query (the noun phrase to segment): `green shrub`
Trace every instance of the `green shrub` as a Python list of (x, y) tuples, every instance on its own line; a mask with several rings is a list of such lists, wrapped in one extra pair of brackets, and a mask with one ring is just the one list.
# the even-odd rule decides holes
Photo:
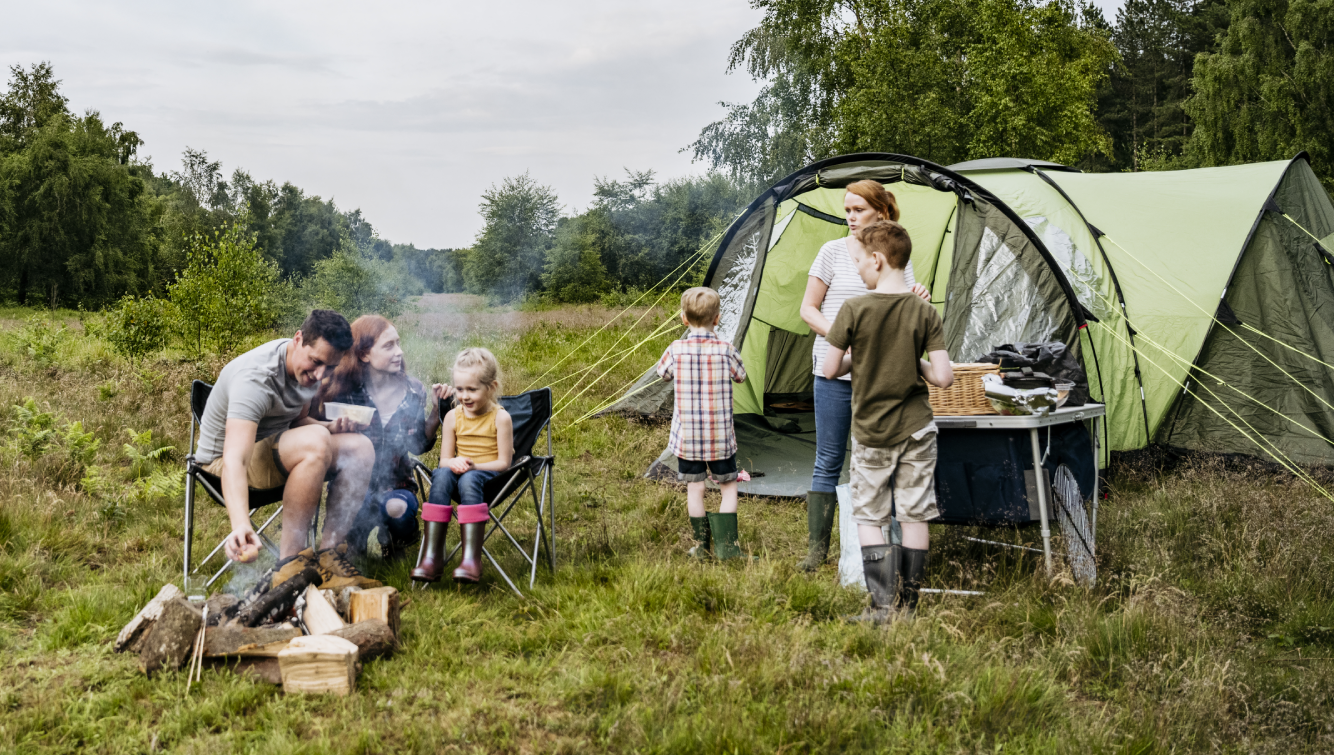
[(63, 323), (57, 324), (40, 315), (32, 315), (25, 320), (25, 325), (17, 331), (16, 336), (22, 351), (38, 366), (47, 367), (53, 363), (61, 346), (69, 337), (68, 326)]
[(115, 352), (133, 361), (165, 348), (170, 329), (166, 302), (152, 297), (137, 297), (128, 294), (120, 300), (115, 307), (109, 310), (103, 324), (102, 334)]
[(281, 280), (279, 267), (256, 247), (253, 235), (245, 232), (243, 219), (211, 237), (196, 235), (191, 239), (187, 253), (187, 265), (175, 283), (168, 287), (174, 325), (188, 351), (197, 356), (207, 352), (230, 354), (246, 336), (273, 327), (284, 308), (283, 301), (291, 301), (290, 288)]
[(350, 320), (367, 313), (376, 313), (392, 319), (402, 313), (408, 288), (402, 270), (389, 263), (364, 257), (348, 244), (332, 256), (315, 263), (313, 273), (302, 285), (303, 297), (311, 307), (327, 308), (340, 312)]

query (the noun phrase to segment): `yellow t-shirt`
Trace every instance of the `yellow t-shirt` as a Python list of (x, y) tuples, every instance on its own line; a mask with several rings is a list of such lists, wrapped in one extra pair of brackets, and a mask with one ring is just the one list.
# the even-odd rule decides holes
[(456, 456), (469, 458), (475, 465), (497, 460), (499, 456), (496, 423), (496, 411), (494, 407), (486, 413), (470, 419), (461, 407), (455, 412), (454, 425)]

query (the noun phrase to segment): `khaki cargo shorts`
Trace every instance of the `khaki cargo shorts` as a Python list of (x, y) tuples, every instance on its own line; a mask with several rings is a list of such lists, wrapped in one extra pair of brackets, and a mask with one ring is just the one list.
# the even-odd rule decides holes
[[(284, 486), (289, 473), (282, 464), (277, 447), (282, 431), (277, 434), (256, 441), (246, 462), (247, 484), (251, 489), (266, 490)], [(207, 473), (221, 477), (223, 470), (223, 457), (220, 456), (201, 468)]]
[(887, 526), (895, 513), (899, 522), (922, 522), (937, 518), (939, 514), (934, 486), (934, 474), (937, 458), (937, 428), (933, 422), (905, 440), (889, 448), (878, 448), (863, 446), (853, 439), (850, 475), (850, 490), (853, 504), (852, 518), (858, 525)]

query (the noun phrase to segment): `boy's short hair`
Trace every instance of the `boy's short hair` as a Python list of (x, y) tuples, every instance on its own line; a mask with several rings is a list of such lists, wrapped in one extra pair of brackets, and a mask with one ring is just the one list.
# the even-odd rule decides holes
[(858, 229), (856, 233), (857, 238), (868, 253), (881, 253), (891, 268), (899, 270), (905, 269), (912, 251), (912, 243), (909, 235), (905, 228), (897, 222), (886, 220), (879, 220)]
[(342, 315), (332, 310), (316, 309), (311, 312), (300, 327), (303, 341), (307, 346), (313, 346), (317, 340), (323, 339), (338, 352), (346, 352), (353, 346), (353, 340), (351, 327)]
[(720, 312), (720, 297), (716, 291), (707, 287), (693, 287), (682, 294), (681, 307), (686, 319), (693, 327), (711, 327)]

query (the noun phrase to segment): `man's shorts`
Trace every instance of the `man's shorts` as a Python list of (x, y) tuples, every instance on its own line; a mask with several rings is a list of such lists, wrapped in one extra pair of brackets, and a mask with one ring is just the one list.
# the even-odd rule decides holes
[(713, 473), (715, 479), (719, 484), (736, 481), (738, 477), (736, 454), (725, 459), (710, 461), (697, 461), (678, 458), (678, 480), (689, 483), (705, 481), (707, 477), (706, 470)]
[(850, 476), (850, 487), (853, 503), (852, 518), (858, 525), (886, 526), (895, 515), (899, 522), (923, 522), (939, 517), (934, 486), (934, 474), (937, 458), (937, 428), (933, 422), (905, 440), (889, 448), (876, 448), (864, 446), (853, 440)]
[[(263, 490), (281, 487), (286, 483), (288, 473), (281, 461), (278, 449), (278, 442), (283, 432), (256, 441), (246, 462), (247, 485), (252, 489)], [(223, 470), (223, 457), (220, 456), (201, 468), (207, 473), (221, 477)]]

